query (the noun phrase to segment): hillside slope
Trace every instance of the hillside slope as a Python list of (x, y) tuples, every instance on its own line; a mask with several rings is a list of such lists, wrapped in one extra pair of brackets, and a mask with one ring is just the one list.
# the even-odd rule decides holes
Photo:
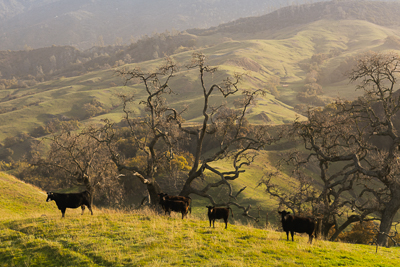
[(0, 260), (3, 266), (161, 266), (317, 266), (398, 266), (399, 248), (380, 248), (376, 254), (374, 246), (356, 245), (317, 240), (311, 245), (307, 244), (307, 237), (296, 236), (294, 242), (286, 240), (285, 233), (274, 231), (270, 229), (257, 229), (250, 226), (229, 225), (226, 231), (221, 222), (216, 222), (215, 229), (209, 227), (208, 221), (190, 218), (181, 219), (174, 215), (170, 217), (147, 212), (121, 213), (109, 212), (76, 218), (61, 218), (48, 217), (33, 219), (27, 218), (10, 222), (0, 222)]
[(276, 32), (289, 26), (298, 25), (305, 25), (316, 21), (325, 19), (332, 20), (361, 20), (366, 21), (383, 26), (396, 26), (400, 25), (400, 20), (397, 15), (400, 9), (400, 4), (396, 1), (371, 1), (347, 0), (345, 1), (319, 1), (315, 3), (300, 5), (293, 5), (279, 9), (269, 14), (261, 16), (244, 18), (240, 19), (208, 29), (203, 29), (189, 30), (188, 32), (198, 35), (208, 35), (218, 33), (226, 35), (229, 34), (239, 34), (261, 32)]
[[(279, 77), (282, 85), (278, 87), (279, 97), (269, 94), (258, 101), (258, 105), (250, 110), (249, 119), (255, 123), (281, 124), (293, 121), (298, 114), (294, 107), (300, 103), (296, 95), (303, 90), (307, 73), (303, 66), (309, 63), (314, 55), (325, 55), (326, 59), (320, 65), (320, 77), (323, 93), (320, 97), (327, 100), (338, 97), (353, 99), (361, 93), (355, 90), (355, 85), (349, 84), (343, 73), (349, 66), (344, 64), (350, 58), (358, 53), (369, 50), (382, 51), (392, 50), (400, 52), (400, 31), (363, 21), (357, 20), (334, 21), (330, 20), (320, 20), (306, 25), (288, 27), (276, 33), (273, 39), (268, 35), (255, 34), (244, 40), (227, 39), (225, 42), (199, 50), (208, 56), (208, 64), (219, 67), (220, 73), (211, 82), (221, 82), (224, 76), (236, 73), (245, 74), (241, 87), (265, 89), (271, 77)], [(14, 136), (22, 132), (29, 132), (55, 118), (77, 119), (83, 122), (109, 118), (118, 121), (122, 118), (122, 113), (116, 93), (134, 93), (138, 103), (143, 99), (142, 86), (135, 84), (124, 85), (123, 78), (114, 76), (116, 68), (91, 72), (75, 77), (63, 77), (24, 88), (9, 88), (0, 91), (1, 110), (0, 119), (0, 140), (4, 140), (7, 136)], [(184, 115), (187, 122), (196, 123), (201, 112), (198, 73), (193, 70), (189, 71), (183, 66), (189, 64), (192, 50), (172, 55), (176, 62), (183, 67), (170, 84), (176, 94), (168, 100), (173, 107), (180, 108), (187, 104), (190, 108)], [(83, 108), (85, 104), (92, 104), (94, 100), (101, 104), (103, 111), (88, 120), (88, 115)], [(145, 69), (154, 69), (157, 65), (162, 64), (163, 59), (158, 59), (122, 66), (129, 69), (139, 65)], [(206, 38), (218, 39), (220, 35), (216, 34)], [(220, 98), (214, 98), (215, 103), (219, 102)]]
[(54, 206), (50, 205), (45, 202), (47, 195), (39, 189), (31, 185), (25, 183), (13, 177), (2, 172), (0, 172), (0, 212), (2, 220), (9, 219), (21, 219), (29, 217), (30, 218), (38, 217), (44, 214), (52, 214), (54, 211)]

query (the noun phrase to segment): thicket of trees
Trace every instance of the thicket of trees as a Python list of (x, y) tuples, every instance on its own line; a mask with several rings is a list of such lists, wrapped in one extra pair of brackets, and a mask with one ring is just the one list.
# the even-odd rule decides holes
[(145, 35), (136, 40), (132, 40), (131, 45), (115, 45), (105, 46), (100, 44), (89, 49), (82, 51), (70, 46), (55, 46), (37, 49), (27, 49), (23, 51), (0, 51), (0, 89), (5, 88), (25, 88), (33, 85), (38, 82), (51, 79), (62, 76), (68, 77), (77, 76), (90, 71), (120, 66), (126, 64), (150, 60), (179, 52), (190, 50), (197, 46), (197, 37), (185, 33), (164, 31), (163, 33), (155, 33), (150, 36)]

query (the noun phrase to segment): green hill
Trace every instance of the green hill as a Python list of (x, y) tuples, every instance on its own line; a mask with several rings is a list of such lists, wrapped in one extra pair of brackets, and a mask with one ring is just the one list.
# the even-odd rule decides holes
[(375, 254), (375, 246), (357, 245), (329, 242), (318, 240), (311, 245), (307, 244), (307, 238), (296, 236), (295, 242), (287, 241), (284, 233), (268, 229), (258, 229), (248, 226), (229, 225), (226, 231), (221, 223), (217, 223), (215, 229), (209, 228), (208, 221), (190, 218), (182, 220), (174, 216), (170, 218), (150, 213), (106, 213), (77, 218), (48, 218), (28, 219), (6, 223), (0, 222), (1, 231), (0, 258), (3, 266), (150, 266), (307, 266), (398, 266), (399, 248), (380, 248)]
[(0, 173), (0, 212), (2, 220), (15, 220), (27, 218), (33, 218), (38, 217), (44, 214), (54, 214), (54, 206), (48, 204), (45, 201), (47, 197), (46, 193), (35, 187), (19, 180), (14, 177), (1, 172)]
[[(38, 189), (20, 182), (13, 177), (0, 173), (0, 186), (1, 205), (0, 214), (0, 261), (2, 266), (158, 266), (166, 265), (187, 266), (365, 266), (397, 266), (400, 253), (398, 248), (379, 248), (378, 253), (374, 246), (348, 244), (315, 240), (312, 245), (307, 244), (308, 237), (295, 235), (295, 242), (287, 241), (284, 232), (275, 231), (275, 227), (259, 228), (238, 222), (229, 225), (227, 230), (223, 229), (223, 223), (217, 222), (214, 229), (210, 228), (206, 216), (206, 208), (196, 207), (197, 215), (190, 215), (182, 221), (176, 213), (170, 217), (157, 214), (148, 210), (130, 212), (96, 209), (93, 216), (86, 214), (81, 216), (79, 211), (68, 209), (64, 220), (53, 203), (44, 203), (45, 194)], [(230, 218), (231, 223), (238, 219), (236, 213), (234, 218)]]
[[(209, 57), (208, 64), (219, 67), (220, 75), (213, 77), (212, 82), (219, 82), (224, 76), (236, 73), (246, 74), (241, 88), (266, 88), (270, 77), (279, 77), (282, 83), (278, 87), (279, 97), (269, 94), (258, 100), (258, 106), (251, 109), (249, 119), (254, 123), (282, 124), (293, 121), (298, 114), (293, 108), (300, 103), (296, 95), (303, 90), (307, 72), (303, 67), (309, 63), (314, 55), (323, 55), (327, 58), (320, 64), (319, 78), (323, 93), (320, 97), (328, 101), (339, 96), (343, 98), (354, 99), (360, 92), (355, 90), (355, 85), (349, 84), (343, 74), (348, 66), (349, 59), (358, 53), (369, 50), (382, 51), (392, 50), (400, 51), (400, 35), (397, 30), (380, 26), (366, 21), (356, 20), (319, 20), (306, 25), (286, 27), (275, 33), (272, 39), (270, 35), (263, 36), (259, 33), (247, 36), (246, 40), (240, 38), (227, 40), (222, 43), (200, 49)], [(118, 121), (122, 118), (122, 113), (116, 93), (133, 93), (139, 102), (143, 96), (141, 85), (131, 84), (124, 86), (123, 78), (115, 76), (115, 69), (89, 72), (75, 77), (62, 77), (25, 88), (6, 89), (0, 91), (1, 106), (0, 123), (0, 141), (9, 136), (14, 136), (22, 132), (29, 132), (55, 118), (76, 119), (82, 122), (92, 122), (106, 117)], [(170, 85), (176, 94), (168, 100), (174, 107), (191, 106), (184, 118), (190, 123), (197, 122), (200, 107), (198, 99), (202, 96), (199, 87), (198, 75), (194, 70), (188, 71), (183, 66)], [(189, 64), (192, 51), (188, 51), (172, 55), (181, 66)], [(146, 69), (151, 69), (162, 63), (162, 58), (122, 67), (131, 68), (138, 65)], [(84, 109), (84, 105), (92, 103), (97, 100), (101, 108), (99, 113), (90, 115)], [(220, 35), (211, 35), (203, 38), (218, 39)], [(214, 99), (216, 104), (221, 99)]]

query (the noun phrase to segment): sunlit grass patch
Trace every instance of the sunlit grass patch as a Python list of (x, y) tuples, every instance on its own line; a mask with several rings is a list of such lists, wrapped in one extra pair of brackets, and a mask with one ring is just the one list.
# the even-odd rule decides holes
[(295, 242), (286, 241), (286, 234), (272, 230), (255, 228), (250, 225), (229, 225), (228, 230), (222, 227), (210, 228), (207, 222), (196, 218), (182, 219), (157, 214), (152, 211), (119, 212), (108, 210), (99, 210), (96, 215), (61, 219), (57, 216), (9, 221), (3, 221), (0, 225), (0, 261), (6, 266), (36, 265), (45, 264), (49, 266), (71, 266), (70, 264), (82, 266), (161, 266), (165, 265), (192, 266), (346, 266), (372, 266), (385, 262), (386, 266), (395, 266), (399, 256), (399, 250), (381, 248), (376, 255), (374, 247), (322, 241), (317, 239), (311, 246), (307, 242), (307, 237), (296, 235)]

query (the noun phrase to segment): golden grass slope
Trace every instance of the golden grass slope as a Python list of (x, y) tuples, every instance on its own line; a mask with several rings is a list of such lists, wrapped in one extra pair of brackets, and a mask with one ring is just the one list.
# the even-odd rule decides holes
[(125, 212), (101, 209), (96, 209), (93, 216), (88, 214), (80, 215), (80, 209), (67, 209), (66, 218), (62, 218), (54, 203), (45, 203), (45, 193), (34, 187), (23, 183), (8, 175), (0, 173), (0, 266), (214, 266), (398, 266), (400, 252), (398, 248), (379, 248), (377, 254), (374, 246), (348, 244), (315, 240), (311, 246), (307, 243), (308, 237), (296, 235), (294, 242), (286, 240), (286, 234), (270, 226), (266, 228), (238, 222), (239, 213), (232, 217), (226, 231), (223, 222), (217, 221), (215, 229), (209, 227), (205, 207), (194, 207), (196, 213), (183, 220), (174, 212), (171, 217), (158, 214), (150, 210), (130, 211)]
[(10, 175), (0, 172), (0, 209), (1, 219), (19, 219), (37, 217), (54, 211), (54, 206), (50, 205), (45, 202), (47, 197), (46, 193), (39, 189), (23, 182)]
[(376, 254), (374, 246), (346, 244), (316, 240), (311, 246), (307, 242), (307, 237), (296, 236), (294, 242), (286, 240), (286, 234), (269, 229), (258, 229), (248, 225), (229, 225), (227, 230), (223, 230), (223, 223), (216, 223), (216, 229), (210, 228), (207, 220), (192, 218), (182, 220), (177, 216), (168, 217), (148, 211), (121, 213), (123, 212), (101, 211), (92, 216), (68, 216), (64, 219), (54, 216), (4, 222), (0, 222), (0, 260), (2, 266), (197, 266), (397, 266), (400, 253), (398, 248), (380, 248)]

